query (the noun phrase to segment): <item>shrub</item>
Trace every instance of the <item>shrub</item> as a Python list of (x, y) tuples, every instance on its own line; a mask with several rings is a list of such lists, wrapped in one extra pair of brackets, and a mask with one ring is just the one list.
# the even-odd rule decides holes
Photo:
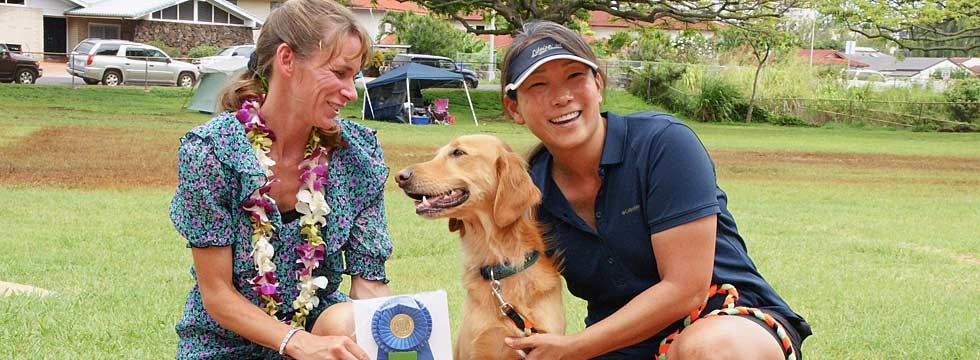
[(145, 44), (153, 46), (158, 48), (173, 58), (176, 58), (180, 56), (180, 50), (176, 48), (169, 46), (164, 42), (157, 40), (153, 40), (155, 41), (150, 41)]
[(980, 79), (969, 79), (961, 81), (944, 92), (945, 100), (950, 103), (947, 108), (953, 119), (962, 122), (980, 124)]
[(768, 122), (775, 125), (788, 126), (796, 126), (809, 127), (814, 126), (804, 121), (804, 120), (799, 117), (791, 115), (772, 115), (768, 117)]
[(705, 78), (702, 84), (702, 90), (693, 110), (693, 119), (705, 122), (717, 122), (740, 121), (744, 119), (744, 113), (739, 113), (739, 110), (744, 108), (744, 98), (737, 86), (720, 77), (711, 76)]
[(689, 109), (689, 102), (686, 94), (682, 93), (671, 86), (673, 84), (684, 76), (686, 68), (682, 66), (666, 65), (660, 65), (658, 66), (648, 66), (642, 70), (636, 71), (632, 77), (629, 90), (631, 94), (639, 97), (652, 104), (661, 105), (671, 111), (681, 113), (688, 113)]
[(220, 50), (219, 48), (214, 46), (208, 45), (200, 45), (193, 48), (188, 52), (187, 57), (195, 59), (198, 58), (212, 56), (216, 55)]

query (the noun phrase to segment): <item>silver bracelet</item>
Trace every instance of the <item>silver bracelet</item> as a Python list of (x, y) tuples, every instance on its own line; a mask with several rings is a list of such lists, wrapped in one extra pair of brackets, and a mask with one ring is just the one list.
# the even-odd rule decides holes
[(301, 328), (294, 328), (288, 332), (284, 337), (280, 345), (279, 344), (278, 354), (280, 355), (284, 355), (284, 351), (287, 344), (293, 335), (297, 332), (301, 330)]

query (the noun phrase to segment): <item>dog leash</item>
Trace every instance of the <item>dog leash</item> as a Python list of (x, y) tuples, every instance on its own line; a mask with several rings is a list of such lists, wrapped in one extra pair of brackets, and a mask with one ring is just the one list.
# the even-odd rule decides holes
[[(525, 337), (531, 336), (532, 334), (541, 333), (533, 324), (530, 320), (519, 312), (510, 304), (504, 298), (501, 291), (501, 284), (499, 280), (495, 278), (493, 267), (485, 267), (488, 269), (491, 289), (493, 295), (497, 301), (502, 314), (510, 319), (515, 326), (522, 332)], [(515, 350), (522, 359), (526, 358), (527, 354), (532, 350), (525, 350), (518, 349)]]
[[(504, 316), (508, 317), (517, 328), (523, 333), (525, 337), (537, 333), (542, 333), (534, 325), (532, 321), (518, 311), (504, 299), (501, 290), (501, 285), (499, 280), (491, 280), (491, 290), (498, 303), (499, 309)], [(493, 272), (491, 269), (491, 275)]]

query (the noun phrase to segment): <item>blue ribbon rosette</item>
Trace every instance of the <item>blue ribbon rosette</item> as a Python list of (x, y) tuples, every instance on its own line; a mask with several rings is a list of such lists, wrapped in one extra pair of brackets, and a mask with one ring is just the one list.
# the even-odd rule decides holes
[(429, 340), (433, 327), (431, 315), (423, 303), (410, 296), (398, 296), (390, 299), (377, 309), (372, 320), (372, 334), (379, 348), (377, 360), (387, 360), (390, 353), (409, 352), (416, 352), (418, 360), (433, 360), (432, 352), (429, 344)]

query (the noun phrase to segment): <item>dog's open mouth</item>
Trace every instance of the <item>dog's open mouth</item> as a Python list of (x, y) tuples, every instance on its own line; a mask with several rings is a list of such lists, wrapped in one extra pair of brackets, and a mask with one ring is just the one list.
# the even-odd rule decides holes
[(415, 200), (416, 213), (419, 215), (431, 215), (436, 214), (444, 210), (452, 208), (460, 205), (468, 199), (469, 195), (468, 191), (460, 188), (439, 194), (426, 194), (410, 193), (406, 192), (407, 195)]

